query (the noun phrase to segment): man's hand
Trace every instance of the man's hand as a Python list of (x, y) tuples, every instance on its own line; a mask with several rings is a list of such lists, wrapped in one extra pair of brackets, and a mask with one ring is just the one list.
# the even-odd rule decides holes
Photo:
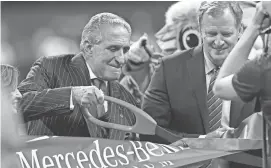
[(148, 50), (152, 52), (152, 50), (150, 46), (148, 44), (148, 37), (146, 33), (142, 36), (135, 42), (130, 46), (130, 49), (127, 55), (127, 59), (133, 61), (131, 62), (140, 63), (146, 62), (150, 60), (150, 57), (144, 48), (142, 44), (143, 41), (146, 41), (146, 46), (148, 49)]
[(184, 148), (188, 148), (189, 147), (184, 140), (181, 139), (169, 145), (176, 146), (180, 146)]
[(252, 20), (252, 23), (253, 25), (258, 27), (260, 31), (262, 31), (268, 28), (269, 26), (270, 28), (270, 21), (268, 17), (267, 18), (268, 14), (271, 19), (271, 11), (269, 14), (268, 10), (271, 9), (271, 3), (269, 2), (259, 2), (258, 4), (257, 2), (256, 11), (254, 17)]
[(91, 113), (92, 114), (84, 114), (86, 118), (89, 115), (91, 115), (96, 118), (98, 118), (102, 116), (103, 115), (100, 110), (97, 110), (97, 106), (99, 106), (103, 105), (104, 99), (104, 95), (102, 91), (100, 90), (95, 86), (81, 86), (77, 87), (72, 87), (72, 90), (73, 102), (80, 105), (80, 106), (88, 108)]
[(232, 130), (234, 128), (221, 127), (223, 128), (219, 128), (216, 130), (207, 134), (205, 138), (222, 138), (222, 137), (228, 130)]

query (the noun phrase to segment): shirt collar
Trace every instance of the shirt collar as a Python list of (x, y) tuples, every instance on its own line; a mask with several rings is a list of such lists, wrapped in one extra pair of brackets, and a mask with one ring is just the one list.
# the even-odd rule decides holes
[(94, 79), (98, 77), (93, 73), (93, 72), (89, 65), (87, 63), (88, 72), (89, 70), (90, 79)]
[[(90, 79), (94, 79), (98, 77), (93, 73), (93, 72), (89, 65), (88, 64), (87, 62), (86, 64), (89, 72), (90, 78)], [(103, 80), (105, 83), (107, 87), (107, 82), (109, 81), (106, 81)]]
[(216, 67), (211, 61), (204, 50), (203, 48), (204, 55), (205, 65), (205, 71), (206, 75), (210, 73), (210, 72), (216, 68)]

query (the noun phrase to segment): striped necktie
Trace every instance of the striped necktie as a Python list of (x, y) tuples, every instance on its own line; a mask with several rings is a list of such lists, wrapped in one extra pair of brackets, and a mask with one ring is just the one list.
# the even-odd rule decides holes
[(214, 69), (212, 72), (212, 76), (210, 82), (207, 97), (207, 106), (209, 113), (209, 127), (211, 132), (215, 130), (220, 127), (221, 123), (222, 109), (222, 100), (215, 95), (214, 94), (212, 90), (214, 83), (218, 73), (218, 70)]
[(95, 79), (91, 79), (91, 80), (93, 84), (93, 85), (102, 90), (105, 95), (107, 95), (107, 90), (106, 83), (103, 81), (97, 78), (93, 78)]

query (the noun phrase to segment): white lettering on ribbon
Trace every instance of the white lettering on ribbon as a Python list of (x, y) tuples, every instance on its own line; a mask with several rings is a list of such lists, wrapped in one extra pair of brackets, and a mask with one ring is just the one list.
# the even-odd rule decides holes
[(123, 158), (126, 162), (122, 162), (120, 159), (119, 162), (121, 165), (128, 165), (129, 164), (129, 160), (128, 160), (127, 156), (120, 152), (119, 149), (121, 148), (124, 153), (124, 146), (122, 145), (118, 145), (116, 148), (116, 153), (119, 157)]
[[(77, 155), (76, 159), (77, 157), (77, 161), (78, 163), (80, 168), (84, 168), (84, 165), (83, 167), (82, 162), (84, 162), (89, 161), (87, 155), (82, 151), (78, 151), (76, 157)], [(89, 167), (91, 167), (90, 165)]]
[[(93, 165), (97, 168), (105, 168), (109, 167), (105, 165), (101, 157), (101, 154), (99, 145), (99, 141), (97, 140), (96, 139), (93, 143), (95, 144), (95, 148), (91, 150), (90, 149), (89, 156), (90, 160), (92, 164)], [(97, 166), (97, 165), (94, 160), (93, 157), (96, 153), (96, 157), (97, 156), (99, 161), (101, 165), (102, 166)]]
[[(118, 166), (118, 164), (116, 160), (115, 159), (115, 164), (113, 164), (108, 161), (108, 158), (112, 158), (116, 156), (115, 155), (111, 147), (106, 147), (103, 152), (103, 157), (105, 161), (109, 166), (114, 167)], [(107, 155), (107, 151), (109, 151), (109, 155)]]
[(155, 144), (150, 142), (146, 142), (145, 145), (146, 148), (149, 154), (153, 156), (160, 156), (164, 155), (163, 151), (162, 151), (160, 147), (159, 149), (159, 146)]
[(55, 158), (58, 168), (62, 168), (62, 166), (61, 166), (59, 158), (61, 158), (61, 160), (64, 160), (64, 156), (60, 154), (56, 155), (53, 155), (54, 159)]
[(33, 164), (31, 164), (32, 166), (30, 167), (29, 163), (27, 161), (22, 152), (16, 152), (17, 155), (19, 155), (20, 160), (22, 167), (23, 168), (25, 168), (26, 165), (26, 168), (31, 168), (35, 168), (35, 164), (36, 166), (36, 168), (41, 168), (40, 167), (39, 162), (37, 156), (37, 150), (39, 149), (33, 149), (35, 150), (31, 150), (31, 154), (32, 158), (31, 163)]
[[(170, 154), (178, 152), (186, 148), (174, 147), (169, 145), (150, 143), (152, 142), (146, 142), (142, 143), (138, 141), (130, 141), (130, 145), (126, 145), (131, 149), (129, 150), (125, 149), (123, 144), (118, 145), (114, 148), (108, 146), (104, 148), (100, 148), (99, 140), (93, 141), (94, 146), (91, 146), (91, 150), (89, 151), (89, 155), (84, 151), (78, 151), (75, 153), (72, 152), (64, 154), (57, 154), (52, 156), (52, 158), (48, 156), (40, 156), (40, 160), (38, 158), (37, 149), (31, 150), (31, 167), (30, 165), (30, 161), (26, 159), (26, 158), (22, 152), (15, 152), (19, 157), (22, 168), (46, 168), (53, 167), (62, 168), (61, 162), (62, 164), (66, 164), (63, 168), (71, 168), (71, 166), (78, 168), (85, 168), (88, 163), (88, 168), (106, 168), (109, 166), (111, 167), (126, 166), (130, 164), (130, 161), (127, 156), (132, 154), (136, 160), (132, 159), (133, 161), (144, 162), (150, 160), (150, 156), (160, 157), (166, 154)], [(160, 164), (164, 167), (174, 165), (171, 161), (161, 161)], [(153, 168), (155, 166), (152, 164), (144, 164), (139, 167)], [(137, 166), (132, 165), (130, 166), (136, 168)], [(42, 161), (42, 166), (39, 161)], [(56, 163), (53, 163), (55, 159)], [(76, 164), (77, 162), (77, 166), (73, 166)]]
[(142, 165), (146, 168), (155, 168), (153, 164), (147, 164), (149, 165), (146, 164)]
[(65, 162), (67, 167), (70, 168), (71, 168), (68, 157), (70, 154), (73, 158), (74, 160), (75, 158), (73, 152), (69, 153), (68, 152), (65, 156)]
[[(141, 162), (149, 160), (150, 158), (149, 154), (142, 148), (142, 146), (141, 142), (137, 141), (130, 141), (135, 151), (135, 153), (139, 161), (137, 162)], [(141, 158), (140, 153), (145, 155), (145, 159)], [(135, 142), (139, 143), (138, 144), (138, 146), (136, 146)]]
[(159, 144), (167, 153), (172, 154), (170, 153), (175, 153), (180, 151), (178, 148), (171, 146), (163, 144)]
[(162, 166), (162, 167), (174, 165), (171, 161), (161, 161), (163, 162), (159, 162)]
[[(46, 168), (54, 166), (53, 160), (48, 156), (44, 156), (42, 160), (43, 168)], [(46, 164), (46, 160), (50, 161), (49, 162), (49, 164)]]

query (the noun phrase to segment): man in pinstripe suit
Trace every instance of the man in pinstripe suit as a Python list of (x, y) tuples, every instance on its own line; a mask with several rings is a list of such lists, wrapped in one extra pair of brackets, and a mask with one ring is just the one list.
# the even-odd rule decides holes
[[(122, 140), (126, 139), (128, 134), (133, 139), (132, 134), (111, 129), (105, 129), (86, 121), (82, 113), (82, 107), (87, 107), (92, 115), (96, 117), (112, 123), (116, 123), (126, 125), (133, 125), (135, 122), (135, 116), (127, 109), (115, 104), (108, 103), (103, 101), (103, 94), (96, 87), (94, 79), (98, 79), (100, 82), (99, 86), (105, 86), (103, 90), (104, 94), (120, 99), (137, 106), (136, 102), (130, 93), (121, 86), (117, 81), (121, 73), (121, 67), (125, 62), (124, 55), (129, 49), (131, 33), (131, 27), (125, 20), (118, 16), (110, 13), (101, 13), (92, 17), (83, 30), (80, 46), (81, 52), (76, 55), (63, 55), (48, 57), (42, 57), (35, 62), (29, 72), (25, 80), (20, 83), (19, 89), (23, 96), (21, 107), (25, 122), (28, 122), (28, 126), (27, 131), (29, 135), (47, 135), (66, 136), (95, 137)], [(102, 107), (102, 114), (96, 107)]]

